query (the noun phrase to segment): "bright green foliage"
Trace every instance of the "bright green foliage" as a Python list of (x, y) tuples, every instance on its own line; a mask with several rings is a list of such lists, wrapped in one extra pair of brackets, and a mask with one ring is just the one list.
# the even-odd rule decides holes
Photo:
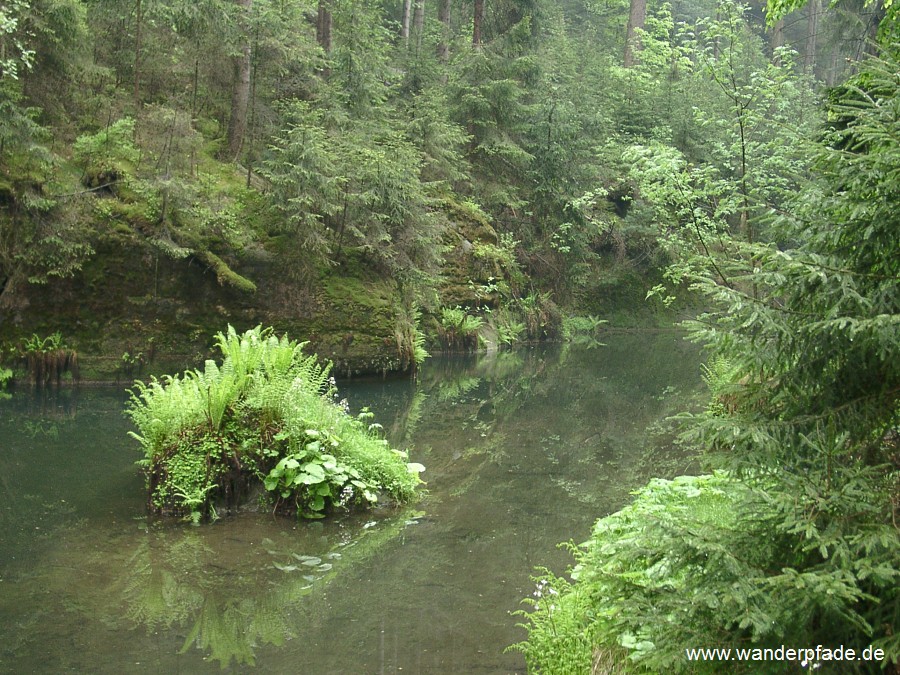
[[(726, 473), (695, 477), (682, 477), (673, 481), (655, 480), (638, 492), (633, 504), (597, 522), (589, 541), (575, 550), (577, 564), (572, 573), (574, 585), (548, 573), (539, 579), (539, 600), (527, 600), (535, 609), (527, 614), (529, 641), (515, 646), (525, 654), (531, 670), (549, 673), (589, 672), (570, 665), (599, 659), (616, 665), (609, 672), (659, 673), (664, 672), (720, 673), (722, 662), (688, 662), (684, 650), (697, 647), (776, 648), (782, 645), (845, 645), (863, 648), (869, 644), (868, 637), (841, 634), (841, 625), (865, 632), (866, 620), (855, 608), (867, 602), (867, 591), (849, 583), (850, 570), (825, 574), (798, 566), (809, 554), (804, 533), (786, 530), (782, 522), (783, 512), (767, 491), (773, 479), (762, 478), (753, 486)], [(887, 560), (861, 562), (859, 571), (888, 583), (895, 575)], [(730, 672), (783, 673), (784, 662), (729, 664)], [(858, 506), (873, 508), (879, 497), (858, 494)]]
[(0, 400), (9, 396), (9, 395), (2, 391), (13, 378), (13, 372), (11, 369), (0, 366)]
[(521, 341), (525, 333), (526, 329), (525, 323), (519, 320), (515, 312), (504, 308), (492, 313), (491, 317), (493, 322), (494, 327), (497, 332), (497, 340), (500, 345), (511, 346)]
[(709, 343), (743, 375), (743, 385), (734, 394), (734, 414), (693, 419), (692, 437), (709, 447), (720, 448), (716, 461), (742, 472), (783, 467), (766, 491), (779, 516), (778, 530), (798, 538), (798, 559), (773, 590), (789, 600), (792, 588), (827, 589), (834, 605), (812, 611), (819, 641), (850, 644), (867, 640), (883, 648), (894, 663), (900, 656), (900, 640), (887, 626), (894, 624), (900, 607), (898, 591), (900, 544), (897, 534), (897, 437), (900, 383), (898, 330), (900, 311), (900, 267), (896, 253), (900, 175), (900, 78), (896, 56), (872, 61), (840, 91), (829, 108), (830, 124), (813, 166), (823, 178), (809, 187), (793, 202), (791, 213), (777, 223), (784, 236), (801, 242), (793, 251), (770, 246), (749, 247), (745, 254), (755, 267), (733, 263), (723, 269), (731, 283), (727, 287), (710, 278), (698, 280), (699, 286), (719, 307), (696, 325), (696, 337)]
[(29, 9), (29, 3), (23, 0), (12, 0), (0, 6), (0, 78), (18, 79), (20, 69), (31, 69), (35, 53), (27, 44), (26, 35), (22, 25)]
[(712, 80), (722, 109), (711, 114), (696, 109), (694, 114), (699, 131), (709, 140), (704, 147), (709, 165), (717, 171), (710, 184), (717, 194), (717, 217), (737, 220), (738, 234), (748, 242), (760, 238), (762, 226), (757, 220), (766, 208), (781, 207), (786, 197), (796, 192), (797, 178), (805, 170), (807, 161), (803, 139), (811, 135), (811, 123), (817, 119), (813, 107), (814, 98), (808, 83), (797, 77), (788, 54), (781, 54), (778, 64), (764, 57), (761, 41), (752, 33), (746, 20), (747, 7), (730, 2), (722, 2), (719, 11), (720, 18), (698, 21), (695, 49), (703, 66), (698, 75)]
[[(522, 601), (530, 606), (530, 612), (521, 611), (517, 613), (527, 618), (528, 623), (522, 626), (528, 630), (529, 640), (513, 645), (507, 649), (523, 652), (529, 672), (553, 675), (579, 675), (592, 672), (592, 667), (595, 662), (594, 638), (591, 627), (584, 618), (592, 613), (590, 589), (584, 584), (574, 584), (543, 569), (543, 574), (535, 578), (536, 586), (531, 596)], [(600, 672), (622, 672), (614, 669)]]
[[(696, 266), (707, 267), (716, 264), (716, 258), (736, 238), (747, 242), (768, 237), (769, 211), (782, 208), (787, 198), (796, 192), (797, 182), (808, 162), (803, 138), (809, 134), (814, 115), (811, 108), (812, 94), (804, 82), (796, 77), (786, 56), (778, 66), (764, 58), (761, 45), (745, 21), (746, 7), (723, 2), (720, 18), (699, 20), (697, 32), (684, 35), (685, 47), (675, 51), (680, 67), (693, 82), (689, 92), (703, 95), (708, 102), (703, 108), (694, 107), (684, 133), (674, 132), (675, 144), (660, 138), (627, 147), (622, 156), (644, 203), (635, 215), (652, 220), (660, 232), (659, 240), (673, 263), (667, 270), (667, 277), (678, 282), (689, 276)], [(704, 163), (691, 161), (700, 154)]]
[[(713, 309), (692, 324), (694, 336), (713, 351), (706, 375), (715, 399), (703, 414), (683, 415), (684, 439), (707, 451), (707, 463), (728, 470), (712, 476), (651, 483), (628, 508), (600, 521), (579, 559), (576, 587), (560, 602), (582, 620), (570, 625), (597, 654), (622, 654), (642, 672), (720, 672), (721, 663), (687, 663), (683, 650), (696, 647), (776, 647), (780, 645), (842, 645), (859, 650), (870, 644), (885, 651), (887, 668), (900, 661), (900, 643), (895, 628), (900, 609), (900, 538), (897, 533), (898, 439), (900, 432), (900, 259), (897, 255), (897, 233), (900, 229), (900, 67), (894, 54), (886, 53), (883, 60), (870, 59), (858, 75), (836, 92), (828, 110), (830, 120), (811, 164), (817, 176), (785, 208), (770, 230), (784, 242), (781, 246), (732, 240), (727, 251), (706, 251), (714, 265), (698, 265), (690, 275)], [(521, 648), (534, 660), (555, 652), (546, 637), (552, 616), (544, 610), (530, 616), (532, 641)], [(748, 663), (746, 672), (784, 672), (784, 663)], [(845, 661), (836, 672), (868, 672), (872, 664)], [(546, 656), (534, 663), (551, 664), (567, 657)]]
[(75, 158), (83, 165), (89, 177), (86, 182), (95, 187), (99, 186), (101, 181), (106, 184), (132, 172), (140, 157), (140, 151), (134, 144), (134, 120), (130, 118), (122, 118), (95, 134), (86, 134), (79, 137), (76, 141), (73, 148)]
[[(782, 540), (767, 537), (766, 545), (749, 555), (744, 544), (767, 531), (772, 513), (762, 512), (742, 521), (738, 515), (747, 490), (724, 473), (710, 476), (684, 477), (671, 481), (655, 480), (638, 492), (633, 504), (595, 523), (591, 540), (575, 550), (578, 563), (572, 573), (574, 585), (548, 574), (540, 578), (528, 619), (529, 641), (516, 646), (525, 654), (530, 670), (549, 673), (590, 672), (572, 665), (591, 663), (596, 658), (621, 664), (609, 672), (715, 672), (722, 664), (710, 663), (705, 670), (691, 670), (684, 657), (684, 646), (721, 645), (722, 629), (733, 626), (748, 639), (768, 638), (794, 644), (792, 635), (769, 635), (782, 627), (773, 621), (782, 613), (780, 599), (770, 595), (764, 574)], [(626, 657), (636, 668), (625, 667)], [(803, 631), (804, 626), (788, 626)]]
[(375, 427), (352, 418), (333, 401), (335, 391), (327, 369), (319, 366), (315, 356), (304, 356), (301, 344), (258, 327), (239, 336), (230, 326), (227, 334), (217, 335), (217, 344), (224, 357), (221, 366), (208, 360), (203, 371), (187, 371), (184, 375), (137, 383), (128, 412), (138, 429), (133, 435), (143, 445), (152, 507), (161, 513), (189, 514), (195, 519), (215, 514), (215, 506), (237, 506), (251, 486), (261, 482), (272, 495), (276, 508), (318, 518), (331, 506), (374, 503), (380, 490), (402, 502), (412, 498), (419, 480), (420, 465), (405, 463), (405, 454), (390, 448), (374, 434)]
[(742, 386), (739, 381), (741, 373), (731, 361), (721, 354), (710, 359), (709, 363), (701, 365), (702, 377), (709, 390), (710, 398), (707, 410), (712, 414), (725, 415), (733, 411), (736, 404), (735, 396)]

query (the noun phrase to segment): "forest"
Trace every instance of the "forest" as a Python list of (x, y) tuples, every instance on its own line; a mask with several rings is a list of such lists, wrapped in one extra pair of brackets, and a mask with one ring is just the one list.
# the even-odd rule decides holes
[[(478, 346), (477, 331), (496, 345), (561, 337), (563, 317), (580, 316), (627, 323), (667, 322), (692, 300), (665, 292), (667, 273), (677, 285), (692, 263), (730, 250), (722, 238), (748, 243), (775, 238), (769, 217), (805, 178), (824, 100), (882, 45), (891, 45), (893, 15), (880, 5), (795, 8), (772, 23), (761, 6), (687, 2), (671, 5), (518, 2), (439, 4), (256, 2), (4, 2), (3, 6), (0, 261), (0, 334), (9, 344), (7, 359), (25, 358), (24, 335), (43, 340), (57, 332), (78, 353), (81, 376), (126, 379), (154, 361), (164, 369), (208, 353), (211, 336), (228, 322), (248, 327), (262, 323), (308, 337), (314, 349), (348, 373), (410, 370), (423, 347)], [(648, 287), (657, 289), (654, 303), (643, 303)]]
[[(847, 647), (881, 657), (838, 662), (819, 652), (805, 660), (732, 662), (730, 672), (900, 672), (900, 27), (892, 0), (769, 0), (768, 4), (713, 0), (0, 0), (0, 383), (123, 382), (199, 364), (212, 353), (217, 331), (267, 326), (303, 341), (341, 376), (416, 372), (431, 352), (502, 352), (612, 329), (680, 328), (703, 349), (704, 401), (674, 414), (678, 446), (696, 460), (692, 475), (651, 479), (620, 511), (600, 513), (587, 542), (570, 544), (571, 569), (535, 571), (536, 589), (517, 619), (528, 637), (511, 647), (538, 673), (721, 673), (722, 663), (688, 656), (694, 648)], [(342, 480), (307, 499), (316, 513), (349, 482), (349, 469), (328, 465)], [(403, 462), (396, 489), (411, 499)], [(305, 429), (294, 423), (317, 448), (323, 431)], [(370, 502), (369, 479), (353, 474)]]

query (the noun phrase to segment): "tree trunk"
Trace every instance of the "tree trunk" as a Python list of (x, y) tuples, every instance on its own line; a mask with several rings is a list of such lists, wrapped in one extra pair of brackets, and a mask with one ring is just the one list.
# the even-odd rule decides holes
[(826, 86), (831, 87), (835, 85), (838, 70), (839, 60), (839, 53), (837, 49), (833, 49), (830, 65), (826, 74)]
[(252, 55), (251, 85), (250, 90), (248, 138), (249, 138), (248, 149), (246, 156), (247, 173), (246, 178), (246, 186), (248, 190), (251, 186), (255, 155), (256, 107), (256, 85), (258, 81), (259, 53), (259, 38), (260, 28), (257, 22), (253, 44)]
[(637, 52), (641, 50), (640, 40), (636, 33), (637, 29), (643, 29), (646, 17), (646, 0), (630, 0), (630, 7), (625, 39), (625, 47), (623, 63), (624, 67), (629, 68), (637, 63)]
[(251, 58), (251, 47), (247, 21), (252, 4), (252, 0), (235, 0), (242, 14), (241, 27), (244, 34), (239, 54), (233, 57), (233, 76), (231, 106), (231, 113), (228, 128), (228, 159), (233, 161), (237, 159), (241, 151), (246, 131), (248, 107), (250, 90)]
[(401, 37), (405, 45), (408, 44), (410, 29), (411, 0), (404, 0), (402, 10), (401, 33)]
[(869, 56), (878, 56), (878, 33), (881, 23), (885, 16), (886, 11), (882, 0), (876, 0), (871, 5), (871, 10), (867, 25), (865, 49), (865, 54)]
[(474, 0), (473, 25), (473, 45), (476, 50), (480, 50), (482, 45), (482, 26), (484, 14), (484, 0)]
[(332, 47), (332, 14), (327, 0), (319, 0), (316, 27), (316, 40), (327, 56), (330, 52)]
[(143, 10), (141, 0), (136, 0), (135, 15), (136, 13), (135, 38), (134, 75), (134, 85), (133, 90), (135, 106), (139, 106), (140, 76), (142, 41), (142, 28)]
[(442, 63), (446, 63), (449, 59), (449, 49), (448, 42), (450, 34), (450, 0), (439, 0), (438, 9), (438, 19), (441, 24), (441, 36), (437, 46), (437, 56)]
[[(717, 61), (719, 57), (720, 48), (719, 41), (719, 37), (715, 36), (713, 42), (713, 59)], [(717, 4), (715, 19), (715, 23), (720, 26), (721, 16), (721, 5)]]
[(199, 66), (200, 60), (198, 56), (195, 59), (192, 84), (191, 105), (191, 116), (193, 120), (197, 115), (197, 103), (199, 88)]
[(778, 52), (784, 45), (784, 19), (782, 18), (776, 22), (772, 28), (772, 37), (771, 41), (772, 53), (772, 62), (777, 66), (781, 66), (782, 62)]
[(807, 5), (808, 16), (807, 17), (807, 35), (804, 64), (806, 72), (810, 74), (814, 74), (816, 63), (816, 57), (817, 37), (820, 7), (820, 0), (810, 0)]
[(415, 39), (416, 54), (421, 46), (424, 29), (424, 10), (425, 0), (415, 0), (413, 15), (413, 32)]

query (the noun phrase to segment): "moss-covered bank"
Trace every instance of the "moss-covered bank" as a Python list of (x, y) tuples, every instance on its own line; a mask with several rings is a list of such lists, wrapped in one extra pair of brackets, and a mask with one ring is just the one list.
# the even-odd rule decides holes
[[(316, 279), (293, 279), (263, 247), (244, 251), (239, 255), (191, 254), (176, 257), (148, 242), (145, 238), (123, 227), (96, 239), (94, 253), (71, 279), (54, 279), (43, 285), (22, 285), (7, 306), (0, 309), (0, 341), (18, 345), (23, 336), (60, 333), (79, 354), (82, 380), (129, 382), (134, 377), (177, 370), (207, 358), (212, 347), (209, 337), (225, 322), (245, 329), (262, 323), (303, 338), (323, 360), (333, 361), (336, 373), (344, 376), (402, 370), (411, 364), (397, 341), (398, 328), (407, 319), (396, 284), (361, 265), (346, 264), (324, 271)], [(252, 285), (229, 283), (232, 276), (253, 281)]]

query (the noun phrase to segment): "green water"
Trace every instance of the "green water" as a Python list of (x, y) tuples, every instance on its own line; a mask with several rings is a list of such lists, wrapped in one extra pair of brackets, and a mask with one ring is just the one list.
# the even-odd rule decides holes
[(21, 391), (0, 407), (0, 671), (14, 673), (196, 673), (201, 672), (344, 673), (522, 673), (524, 661), (504, 648), (525, 637), (513, 614), (534, 588), (530, 576), (542, 564), (561, 573), (570, 561), (558, 542), (585, 540), (594, 519), (619, 507), (645, 478), (688, 469), (659, 422), (687, 404), (700, 385), (697, 351), (674, 334), (609, 335), (606, 346), (555, 348), (464, 358), (430, 358), (417, 381), (354, 382), (340, 388), (354, 410), (368, 404), (394, 445), (410, 448), (411, 460), (426, 464), (427, 494), (410, 508), (338, 516), (323, 522), (300, 522), (251, 511), (201, 527), (147, 519), (142, 480), (133, 462), (139, 458), (137, 443), (129, 439), (122, 392), (103, 390), (65, 391), (37, 398)]

